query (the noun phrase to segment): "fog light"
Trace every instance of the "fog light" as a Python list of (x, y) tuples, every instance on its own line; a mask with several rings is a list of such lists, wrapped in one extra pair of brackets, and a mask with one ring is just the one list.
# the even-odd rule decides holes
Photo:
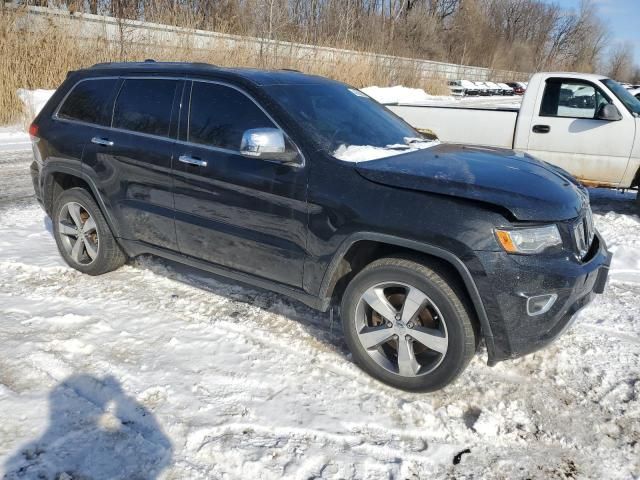
[(542, 295), (527, 297), (527, 312), (529, 316), (535, 316), (543, 314), (549, 311), (555, 302), (557, 298), (557, 294), (546, 294)]

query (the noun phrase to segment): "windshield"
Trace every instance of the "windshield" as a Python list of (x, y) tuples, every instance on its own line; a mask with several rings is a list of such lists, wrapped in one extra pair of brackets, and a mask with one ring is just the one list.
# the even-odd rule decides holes
[(328, 83), (324, 84), (284, 85), (265, 86), (267, 91), (314, 139), (322, 148), (333, 154), (339, 149), (354, 146), (366, 146), (382, 148), (405, 146), (414, 141), (424, 139), (421, 135), (406, 123), (360, 91), (340, 84)]
[(617, 82), (613, 80), (609, 79), (605, 79), (601, 82), (606, 85), (618, 98), (625, 106), (628, 110), (636, 115), (640, 116), (640, 100), (633, 96), (630, 92)]

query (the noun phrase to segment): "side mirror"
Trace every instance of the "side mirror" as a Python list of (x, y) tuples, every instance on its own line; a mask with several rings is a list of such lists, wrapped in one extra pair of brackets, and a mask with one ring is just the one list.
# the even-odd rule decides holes
[(616, 106), (612, 104), (603, 104), (597, 112), (596, 119), (608, 121), (618, 121), (622, 120), (622, 116)]
[(287, 164), (297, 163), (298, 156), (298, 152), (287, 149), (284, 135), (281, 130), (274, 128), (260, 128), (246, 130), (243, 134), (240, 147), (240, 152), (243, 156), (281, 162)]

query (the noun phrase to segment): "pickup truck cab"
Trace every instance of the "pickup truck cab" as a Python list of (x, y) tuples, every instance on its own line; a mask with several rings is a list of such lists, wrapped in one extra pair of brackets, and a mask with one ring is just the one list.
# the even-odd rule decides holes
[(424, 391), (445, 387), (465, 369), (482, 338), (487, 347), (489, 364), (527, 354), (546, 345), (565, 330), (576, 312), (604, 290), (611, 257), (593, 224), (587, 192), (566, 173), (523, 154), (505, 150), (447, 145), (429, 140), (359, 90), (328, 79), (296, 72), (217, 68), (208, 64), (152, 63), (102, 64), (70, 74), (30, 126), (35, 160), (30, 168), (36, 196), (51, 219), (59, 253), (70, 266), (85, 274), (98, 275), (112, 271), (139, 254), (153, 254), (247, 284), (285, 294), (323, 312), (338, 305), (345, 339), (355, 361), (372, 376), (399, 388)]
[(539, 73), (532, 76), (519, 108), (508, 108), (437, 106), (388, 105), (390, 109), (417, 129), (429, 129), (443, 142), (506, 148), (526, 153), (562, 168), (588, 186), (621, 188), (637, 188), (640, 182), (640, 101), (618, 83), (601, 75), (572, 73)]

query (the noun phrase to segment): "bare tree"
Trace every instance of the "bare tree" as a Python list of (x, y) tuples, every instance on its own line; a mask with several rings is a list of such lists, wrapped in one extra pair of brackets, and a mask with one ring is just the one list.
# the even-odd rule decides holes
[(636, 71), (636, 68), (633, 63), (633, 45), (629, 42), (622, 43), (619, 43), (612, 48), (608, 58), (608, 64), (607, 75), (612, 78), (621, 81), (631, 81)]

